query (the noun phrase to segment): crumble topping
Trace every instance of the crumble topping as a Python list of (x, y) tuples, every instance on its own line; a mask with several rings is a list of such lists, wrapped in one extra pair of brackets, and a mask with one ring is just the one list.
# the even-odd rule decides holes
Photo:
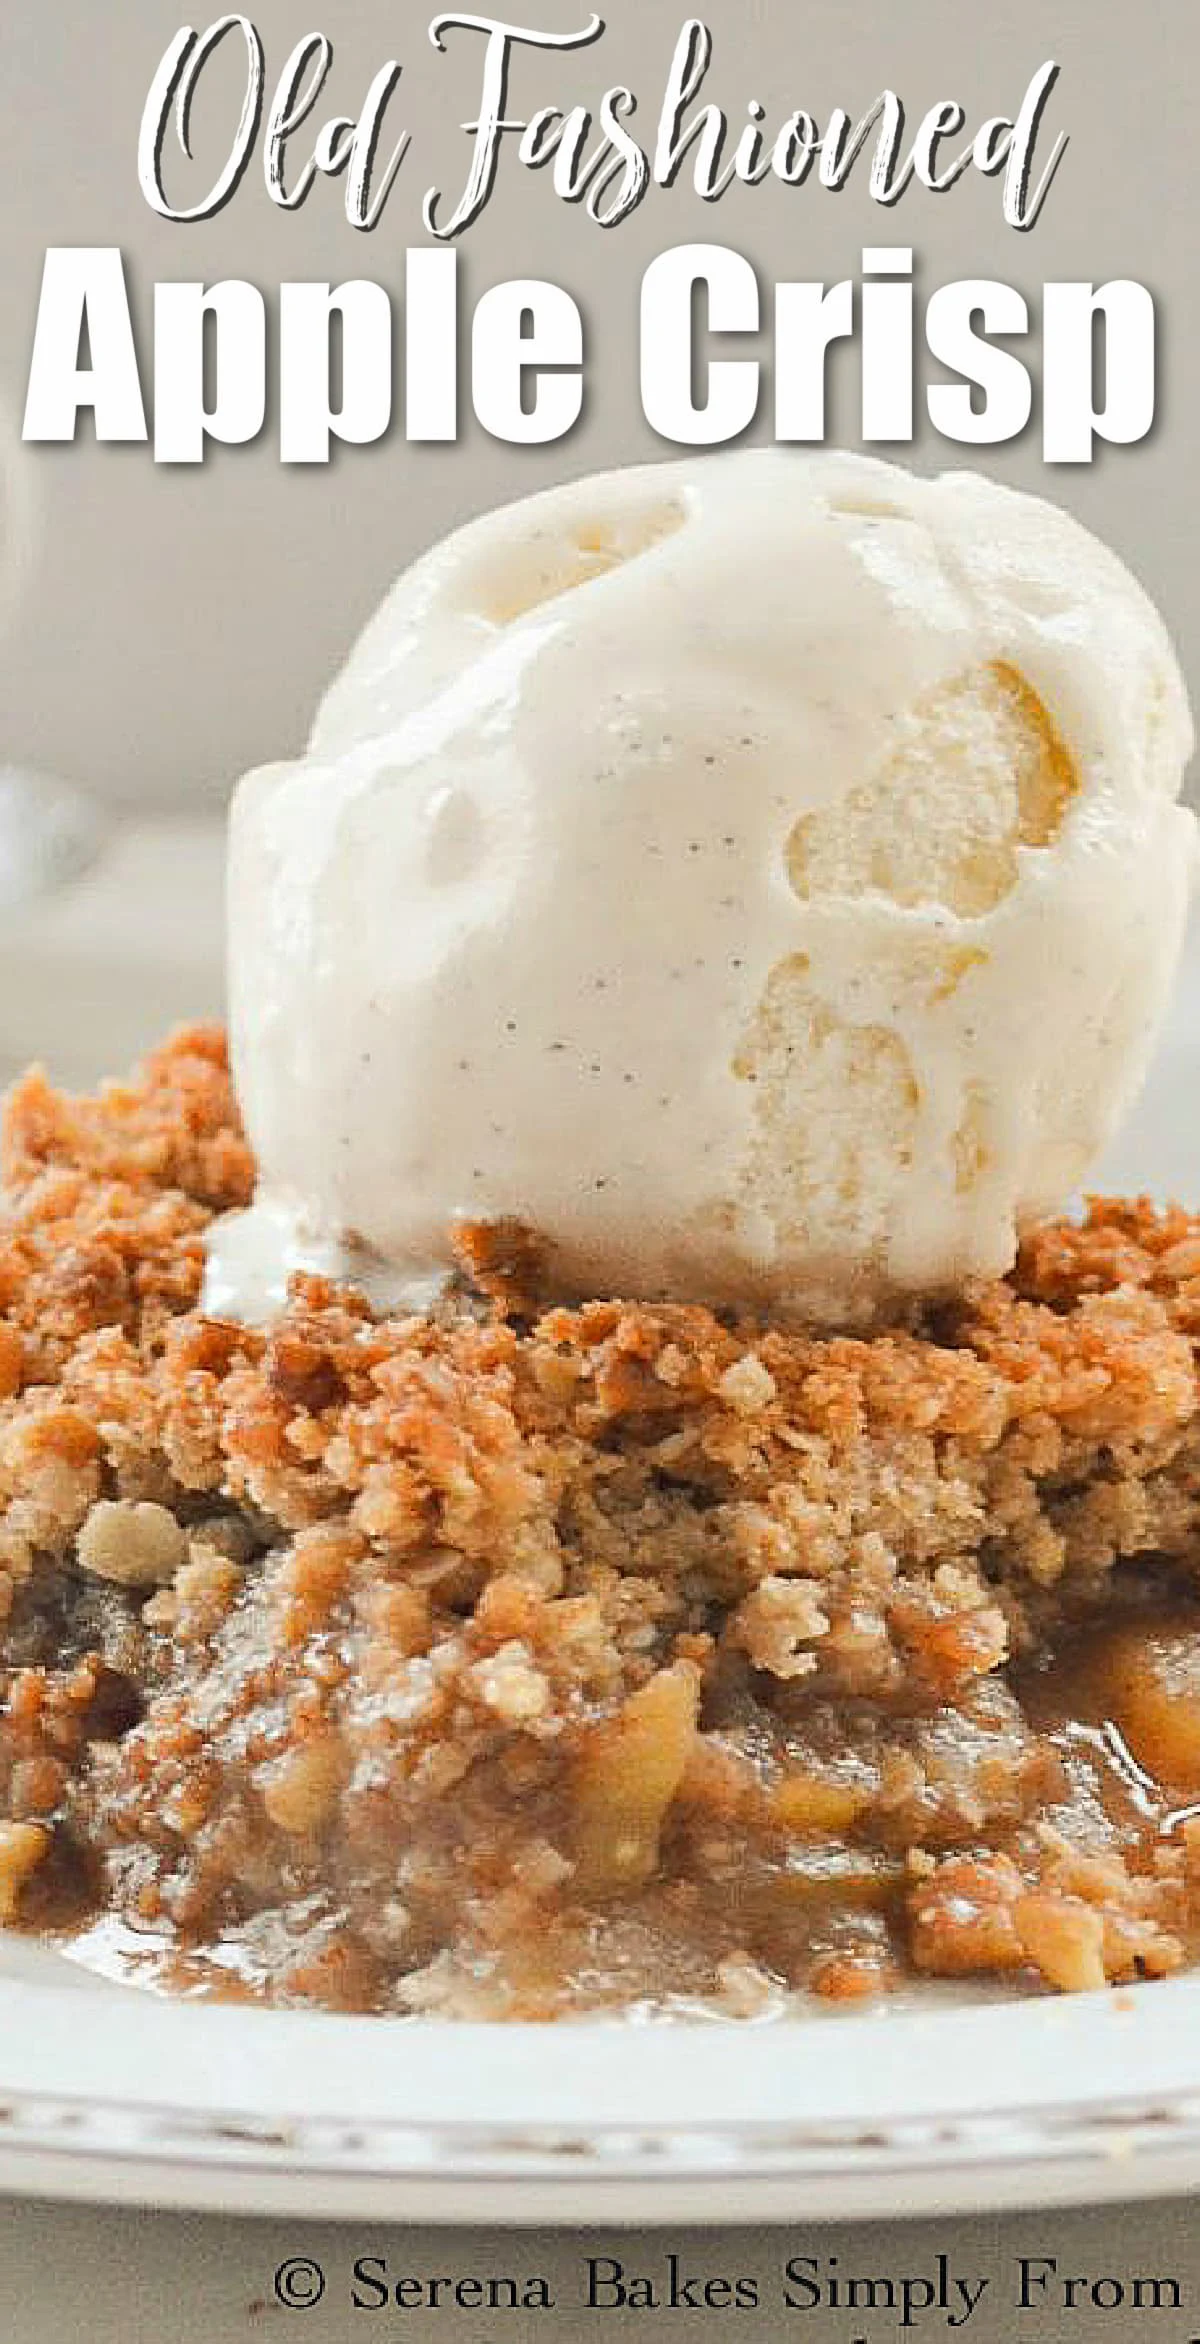
[(1030, 1235), (1013, 1275), (868, 1340), (782, 1330), (681, 1304), (536, 1308), (537, 1241), (514, 1227), (461, 1233), (462, 1287), (427, 1317), (378, 1317), (354, 1291), (303, 1275), (267, 1330), (204, 1318), (198, 1309), (205, 1226), (254, 1189), (218, 1033), (194, 1028), (155, 1052), (136, 1079), (80, 1101), (27, 1075), (6, 1109), (0, 1273), (0, 1920), (68, 1932), (109, 1911), (144, 1933), (148, 1968), (178, 1985), (340, 2007), (524, 2016), (682, 1997), (751, 2013), (797, 1986), (847, 2000), (910, 1974), (1001, 1974), (1062, 1989), (1176, 1969), (1196, 1951), (1200, 1732), (1186, 1729), (1200, 1696), (1200, 1605), (1191, 1593), (1200, 1517), (1195, 1345), (1200, 1334), (1200, 1222), (1115, 1199)]

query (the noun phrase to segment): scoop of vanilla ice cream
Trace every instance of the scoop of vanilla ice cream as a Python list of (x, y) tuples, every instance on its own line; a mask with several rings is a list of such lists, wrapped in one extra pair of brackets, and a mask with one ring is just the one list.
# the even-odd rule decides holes
[(1122, 563), (1058, 509), (967, 473), (924, 479), (852, 454), (759, 451), (611, 473), (528, 498), (457, 531), (402, 575), (322, 704), (305, 757), (248, 775), (233, 802), (230, 859), (231, 1020), (236, 1082), (261, 1169), (260, 1203), (216, 1240), (209, 1303), (248, 1312), (276, 1301), (290, 1265), (373, 1267), (377, 1293), (395, 1295), (448, 1262), (454, 1222), (516, 1216), (540, 1235), (556, 1290), (697, 1298), (846, 1323), (1010, 1265), (1021, 1226), (1065, 1202), (1138, 1083), (1170, 984), (1188, 899), (1195, 823), (1175, 801), (1192, 740), (1186, 697), (1162, 622)]

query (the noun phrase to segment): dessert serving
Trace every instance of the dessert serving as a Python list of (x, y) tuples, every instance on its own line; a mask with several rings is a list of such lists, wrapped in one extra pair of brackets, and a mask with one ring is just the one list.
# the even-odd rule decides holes
[(1200, 1957), (1200, 1218), (1137, 1198), (1072, 1202), (1142, 1075), (1178, 960), (1194, 859), (1194, 818), (1177, 803), (1192, 728), (1163, 624), (1123, 566), (1057, 509), (966, 474), (925, 481), (864, 458), (769, 451), (613, 474), (534, 497), (459, 531), (401, 578), (323, 704), (305, 757), (246, 778), (230, 818), (230, 1033), (177, 1034), (128, 1082), (79, 1100), (28, 1074), (7, 1104), (0, 1283), (0, 1918), (126, 1976), (183, 1991), (399, 2014), (542, 2018), (605, 2010), (788, 2015), (930, 1978), (1063, 1990), (1165, 1975)]

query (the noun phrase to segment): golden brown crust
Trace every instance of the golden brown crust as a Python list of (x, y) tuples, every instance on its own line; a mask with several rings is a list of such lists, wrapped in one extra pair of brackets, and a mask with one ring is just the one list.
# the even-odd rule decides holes
[(116, 1327), (151, 1342), (167, 1318), (195, 1305), (203, 1266), (202, 1233), (212, 1213), (249, 1200), (255, 1168), (234, 1109), (223, 1038), (214, 1028), (186, 1029), (148, 1059), (135, 1082), (109, 1086), (95, 1099), (70, 1098), (54, 1091), (36, 1068), (11, 1090), (4, 1111), (0, 1158), (6, 1207), (0, 1233), (0, 1394), (17, 1374), (24, 1383), (56, 1382), (80, 1340), (93, 1330)]
[[(702, 1307), (598, 1301), (530, 1316), (539, 1265), (525, 1232), (465, 1231), (460, 1248), (493, 1313), (382, 1320), (355, 1293), (299, 1276), (281, 1319), (265, 1332), (205, 1319), (196, 1308), (208, 1218), (249, 1199), (254, 1164), (237, 1122), (220, 1035), (196, 1028), (157, 1051), (134, 1082), (70, 1101), (30, 1074), (10, 1098), (3, 1137), (8, 1209), (0, 1234), (0, 1597), (9, 1714), (0, 1727), (0, 1815), (87, 1851), (123, 1908), (205, 1943), (230, 1926), (264, 1945), (285, 1867), (313, 1923), (288, 1922), (286, 1959), (261, 1965), (294, 1996), (461, 2006), (452, 1935), (493, 1971), (497, 2008), (557, 2008), (566, 1968), (599, 1964), (585, 1889), (586, 1783), (626, 1771), (670, 1786), (642, 1828), (657, 1871), (607, 1942), (610, 1974), (635, 1981), (684, 1941), (706, 1942), (711, 1979), (747, 1956), (721, 1905), (722, 1867), (750, 1864), (740, 1904), (754, 1962), (844, 1995), (891, 1971), (899, 1949), (926, 1969), (1026, 1966), (1059, 1983), (1172, 1966), (1189, 1928), (1183, 1848), (1149, 1880), (1135, 1841), (1116, 1833), (1104, 1875), (1047, 1852), (1033, 1825), (1048, 1782), (1045, 1746), (1000, 1703), (1006, 1666), (1097, 1606), (1122, 1560), (1167, 1556), (1191, 1570), (1200, 1515), (1194, 1340), (1200, 1335), (1200, 1220), (1138, 1202), (1094, 1201), (1082, 1226), (1059, 1222), (1030, 1234), (1013, 1276), (870, 1341), (727, 1323)], [(834, 1844), (856, 1850), (832, 1936), (795, 1885), (822, 1815)], [(672, 1763), (646, 1772), (641, 1689), (696, 1679), (703, 1703), (674, 1702)], [(960, 1755), (951, 1787), (928, 1722), (960, 1710), (993, 1752), (993, 1773)], [(140, 1719), (108, 1739), (95, 1728), (97, 1670), (135, 1687)], [(405, 1911), (386, 1929), (338, 1926), (358, 1882)], [(27, 1836), (11, 1843), (36, 1918), (39, 1869)]]
[(49, 1165), (67, 1166), (97, 1182), (117, 1181), (155, 1191), (176, 1190), (215, 1211), (250, 1201), (255, 1167), (234, 1107), (224, 1035), (217, 1027), (184, 1028), (148, 1057), (131, 1083), (110, 1083), (95, 1097), (70, 1097), (52, 1090), (40, 1069), (32, 1069), (10, 1092), (5, 1109), (0, 1164), (6, 1192), (19, 1198)]

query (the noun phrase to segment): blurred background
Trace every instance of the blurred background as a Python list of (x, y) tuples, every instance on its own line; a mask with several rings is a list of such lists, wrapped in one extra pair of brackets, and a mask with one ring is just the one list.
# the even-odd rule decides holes
[[(1151, 285), (1160, 307), (1160, 414), (1146, 443), (1057, 471), (1042, 464), (1038, 415), (1020, 441), (983, 452), (996, 476), (1055, 495), (1119, 549), (1163, 608), (1193, 677), (1200, 657), (1200, 576), (1193, 552), (1200, 512), (1188, 430), (1200, 383), (1190, 70), (1200, 43), (1192, 11), (1113, 0), (1011, 0), (985, 12), (954, 1), (707, 0), (715, 57), (704, 91), (743, 125), (747, 99), (761, 99), (771, 125), (801, 105), (822, 121), (840, 103), (856, 118), (887, 84), (903, 95), (911, 130), (935, 99), (958, 98), (971, 132), (986, 115), (1015, 111), (1033, 71), (1050, 55), (1062, 68), (1043, 129), (1043, 160), (1060, 129), (1071, 141), (1036, 228), (1022, 236), (1003, 224), (999, 183), (972, 175), (938, 198), (914, 187), (891, 212), (871, 204), (861, 166), (841, 194), (768, 182), (705, 206), (682, 176), (605, 233), (505, 154), (494, 198), (459, 253), (464, 314), (486, 286), (519, 270), (566, 284), (585, 312), (588, 395), (583, 419), (567, 441), (527, 452), (491, 441), (472, 420), (465, 383), (456, 445), (407, 447), (400, 426), (374, 448), (338, 450), (328, 468), (280, 467), (273, 395), (260, 441), (189, 468), (156, 468), (148, 448), (78, 444), (17, 451), (22, 575), (0, 648), (0, 762), (63, 778), (121, 826), (114, 848), (66, 888), (0, 920), (0, 1072), (34, 1046), (71, 1078), (120, 1061), (175, 1015), (220, 1007), (220, 808), (241, 769), (299, 749), (321, 690), (389, 581), (419, 548), (477, 509), (579, 471), (667, 454), (639, 412), (636, 335), (638, 280), (655, 251), (695, 238), (731, 243), (755, 261), (762, 279), (859, 277), (863, 243), (912, 243), (919, 294), (960, 275), (992, 275), (1021, 286), (1037, 316), (1044, 280), (1130, 275)], [(378, 227), (364, 236), (345, 221), (342, 182), (320, 180), (300, 213), (284, 214), (266, 198), (258, 149), (234, 202), (210, 223), (175, 226), (150, 211), (136, 182), (137, 133), (149, 83), (180, 20), (177, 0), (6, 2), (0, 24), (0, 144), (7, 184), (0, 215), (0, 401), (21, 414), (45, 246), (99, 242), (123, 248), (144, 357), (155, 279), (249, 277), (270, 297), (282, 278), (376, 277), (400, 296), (405, 245), (425, 242), (419, 199), (434, 181), (456, 199), (467, 170), (484, 46), (477, 33), (450, 30), (440, 57), (429, 42), (430, 0), (331, 0), (299, 13), (291, 0), (250, 0), (267, 52), (268, 94), (294, 42), (318, 24), (334, 41), (334, 69), (295, 159), (330, 112), (357, 113), (372, 75), (389, 56), (404, 62), (382, 144), (407, 127), (413, 141)], [(509, 107), (596, 100), (615, 81), (638, 92), (637, 132), (650, 137), (684, 11), (683, 0), (608, 0), (605, 36), (585, 51), (516, 58)], [(226, 152), (245, 65), (240, 43), (228, 41), (206, 72), (194, 115), (195, 193), (208, 188)], [(849, 352), (835, 365), (831, 437), (855, 443), (859, 371)], [(514, 14), (560, 33), (584, 25), (586, 0), (543, 0)], [(971, 460), (923, 422), (911, 458), (923, 468)], [(770, 397), (755, 436), (770, 436)]]

